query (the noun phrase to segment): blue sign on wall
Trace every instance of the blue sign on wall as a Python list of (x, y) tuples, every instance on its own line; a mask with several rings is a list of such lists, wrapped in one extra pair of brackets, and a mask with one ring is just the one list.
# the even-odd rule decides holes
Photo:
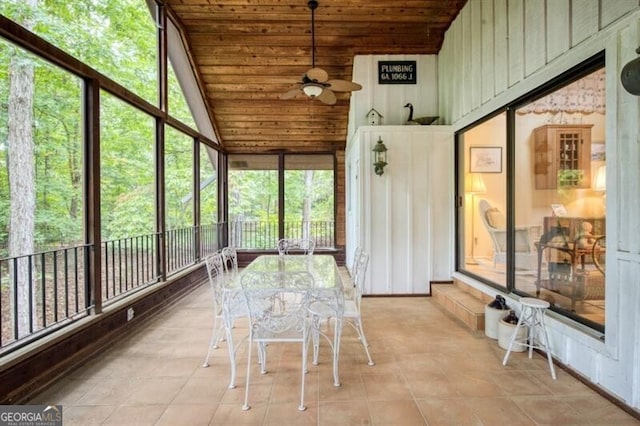
[(416, 61), (378, 61), (378, 84), (416, 84), (416, 76), (417, 72)]

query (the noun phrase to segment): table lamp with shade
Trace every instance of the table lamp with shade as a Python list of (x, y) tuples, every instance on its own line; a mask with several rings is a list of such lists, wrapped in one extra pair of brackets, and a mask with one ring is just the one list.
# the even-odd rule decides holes
[(487, 191), (481, 174), (477, 173), (469, 173), (465, 182), (465, 193), (471, 194), (471, 257), (466, 263), (472, 265), (477, 265), (478, 263), (475, 259), (474, 255), (475, 237), (474, 227), (475, 219), (475, 195), (484, 193)]
[(607, 214), (606, 213), (606, 165), (602, 165), (598, 167), (593, 183), (593, 191), (599, 191), (603, 192), (603, 202), (604, 204), (603, 209), (603, 213)]

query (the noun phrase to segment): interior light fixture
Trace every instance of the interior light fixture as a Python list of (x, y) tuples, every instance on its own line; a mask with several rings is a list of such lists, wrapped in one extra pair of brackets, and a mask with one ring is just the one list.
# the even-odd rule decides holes
[(486, 187), (481, 174), (477, 173), (471, 173), (466, 176), (465, 185), (465, 191), (467, 194), (471, 194), (471, 258), (465, 263), (472, 265), (477, 265), (478, 263), (474, 256), (474, 247), (476, 244), (475, 229), (474, 225), (475, 221), (475, 208), (476, 200), (475, 198), (476, 194), (482, 194), (486, 192)]
[(593, 190), (597, 191), (602, 192), (603, 208), (603, 213), (606, 214), (606, 165), (602, 165), (598, 167), (594, 181), (593, 186)]
[(594, 190), (599, 191), (605, 191), (606, 189), (606, 165), (602, 165), (598, 167), (594, 181), (593, 188)]
[(322, 93), (323, 89), (324, 88), (320, 85), (315, 83), (306, 83), (302, 88), (302, 89), (306, 95), (312, 98), (314, 98), (318, 96)]
[(387, 148), (379, 135), (379, 139), (373, 149), (374, 155), (374, 163), (373, 163), (375, 174), (381, 176), (384, 172), (384, 168), (387, 164)]

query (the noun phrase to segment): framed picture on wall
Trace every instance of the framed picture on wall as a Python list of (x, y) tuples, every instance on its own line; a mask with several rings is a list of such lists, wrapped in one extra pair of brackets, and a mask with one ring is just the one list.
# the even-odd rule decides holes
[(470, 147), (470, 173), (502, 173), (502, 147)]

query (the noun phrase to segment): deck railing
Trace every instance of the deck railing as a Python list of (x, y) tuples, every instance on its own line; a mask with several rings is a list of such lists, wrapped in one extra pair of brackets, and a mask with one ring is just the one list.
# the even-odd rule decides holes
[[(2, 322), (0, 333), (0, 355), (17, 348), (79, 318), (88, 315), (93, 305), (89, 268), (89, 257), (92, 245), (77, 245), (29, 255), (0, 259), (0, 318)], [(101, 281), (100, 286), (102, 305), (107, 306), (159, 281), (162, 275), (158, 251), (160, 242), (164, 241), (166, 257), (166, 275), (170, 275), (193, 264), (201, 258), (219, 249), (222, 224), (209, 224), (198, 227), (188, 227), (166, 231), (164, 239), (159, 232), (101, 242)], [(199, 235), (199, 253), (196, 249), (196, 235)]]
[[(79, 245), (15, 257), (0, 259), (0, 316), (2, 323), (0, 334), (0, 356), (89, 314), (94, 305), (93, 287), (91, 283), (90, 260), (92, 245)], [(100, 286), (102, 306), (107, 306), (161, 280), (163, 276), (171, 275), (191, 265), (220, 248), (227, 227), (224, 222), (169, 230), (165, 234), (153, 233), (101, 242), (101, 279)], [(228, 244), (241, 249), (275, 249), (278, 239), (278, 226), (276, 222), (245, 221), (234, 221), (229, 224)], [(334, 235), (334, 221), (316, 221), (312, 222), (285, 222), (285, 237), (298, 238), (309, 235), (316, 243), (316, 248), (333, 247)], [(159, 249), (165, 243), (165, 270), (163, 275)]]
[(157, 245), (159, 233), (153, 233), (139, 236), (115, 240), (103, 241), (102, 246), (102, 298), (105, 305), (117, 300), (122, 296), (158, 280), (159, 276)]
[(44, 331), (57, 328), (62, 324), (86, 315), (91, 303), (88, 297), (85, 278), (85, 271), (90, 245), (82, 245), (10, 258), (0, 259), (0, 315), (2, 322), (2, 329), (0, 333), (0, 351), (7, 346), (21, 340), (30, 340)]
[[(279, 238), (278, 225), (277, 221), (233, 221), (229, 223), (229, 245), (241, 249), (256, 249), (260, 250), (269, 249), (275, 249)], [(334, 248), (335, 221), (289, 221), (284, 223), (284, 237), (289, 238), (298, 238), (307, 237), (313, 239), (316, 244), (316, 248)]]

